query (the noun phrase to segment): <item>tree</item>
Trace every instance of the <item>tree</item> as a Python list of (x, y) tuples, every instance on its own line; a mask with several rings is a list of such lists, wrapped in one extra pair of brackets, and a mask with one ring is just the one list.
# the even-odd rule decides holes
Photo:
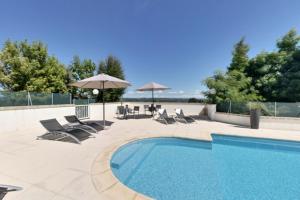
[(214, 75), (204, 80), (204, 83), (208, 88), (210, 90), (204, 93), (208, 100), (212, 103), (218, 103), (224, 101), (232, 101), (236, 102), (253, 101), (260, 100), (263, 98), (259, 96), (257, 91), (251, 85), (251, 78), (246, 77), (244, 73), (234, 70), (227, 73), (223, 73), (217, 70)]
[(231, 63), (226, 73), (217, 73), (204, 81), (209, 90), (205, 94), (208, 99), (213, 102), (219, 102), (224, 100), (241, 101), (261, 100), (268, 101), (287, 101), (291, 102), (300, 101), (300, 49), (298, 45), (300, 40), (300, 38), (295, 29), (292, 29), (280, 39), (277, 42), (278, 51), (268, 52), (263, 52), (249, 60), (247, 54), (249, 49), (248, 45), (244, 43), (243, 37), (234, 47), (233, 55)]
[(19, 42), (12, 42), (8, 39), (5, 43), (3, 48), (0, 53), (0, 83), (3, 88), (10, 91), (19, 91), (42, 92), (67, 92), (66, 80), (67, 72), (63, 65), (53, 56), (48, 55), (47, 47), (41, 42), (33, 42), (30, 44), (27, 40)]
[[(70, 74), (70, 82), (75, 82), (89, 77), (93, 76), (96, 68), (96, 64), (90, 59), (85, 59), (82, 61), (81, 61), (79, 56), (75, 55), (77, 56), (74, 56), (72, 62), (69, 66), (68, 70)], [(80, 96), (84, 96), (84, 93), (91, 90), (86, 89), (74, 88), (72, 88), (71, 93), (74, 95), (79, 94)]]
[(282, 101), (295, 102), (299, 102), (300, 100), (300, 49), (298, 49), (291, 55), (292, 59), (289, 59), (283, 67), (281, 71), (282, 75), (280, 79), (280, 82), (282, 90), (281, 89), (278, 95), (278, 99)]
[(280, 78), (282, 75), (280, 72), (283, 66), (286, 62), (286, 52), (272, 52), (270, 53), (266, 52), (262, 52), (252, 59), (250, 61), (248, 66), (245, 70), (246, 76), (252, 79), (251, 85), (255, 87), (255, 88), (264, 99), (268, 101), (278, 101), (278, 96), (281, 90), (283, 89), (280, 84)]
[(297, 50), (298, 44), (300, 40), (300, 38), (297, 33), (296, 29), (292, 29), (280, 39), (277, 42), (277, 46), (279, 50), (279, 52), (283, 52), (282, 51), (289, 53), (292, 53)]
[(245, 39), (243, 37), (239, 42), (235, 44), (234, 49), (232, 53), (232, 60), (230, 65), (228, 69), (228, 71), (238, 70), (239, 71), (244, 71), (244, 69), (248, 66), (249, 62), (249, 60), (247, 54), (249, 50), (249, 46), (245, 43)]
[(232, 55), (232, 59), (227, 72), (225, 73), (218, 71), (211, 77), (210, 77), (205, 80), (204, 79), (204, 83), (208, 88), (210, 90), (204, 93), (208, 100), (213, 103), (217, 103), (223, 101), (233, 101), (237, 102), (248, 101), (252, 101), (262, 99), (262, 98), (251, 84), (251, 78), (246, 76), (244, 72), (247, 68), (249, 64), (249, 60), (247, 54), (249, 50), (249, 46), (245, 42), (243, 37), (239, 42), (234, 45), (234, 49)]
[[(103, 61), (102, 61), (99, 63), (98, 74), (103, 73), (125, 80), (125, 76), (120, 60), (114, 56), (110, 55)], [(121, 88), (123, 89), (109, 89), (105, 91), (105, 93), (104, 97), (106, 101), (119, 101), (125, 91), (125, 89)], [(98, 100), (102, 100), (102, 93), (100, 93), (97, 98)]]

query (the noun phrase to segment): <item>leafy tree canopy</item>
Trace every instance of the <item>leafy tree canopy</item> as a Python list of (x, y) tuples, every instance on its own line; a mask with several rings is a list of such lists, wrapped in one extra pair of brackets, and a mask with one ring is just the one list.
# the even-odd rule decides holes
[(63, 65), (53, 56), (48, 55), (47, 47), (41, 42), (35, 42), (29, 43), (27, 40), (18, 42), (13, 42), (8, 39), (5, 43), (3, 48), (0, 52), (0, 83), (3, 88), (10, 91), (23, 91), (46, 92), (67, 92), (66, 79), (67, 73)]
[(229, 100), (237, 102), (262, 100), (262, 97), (259, 96), (258, 93), (252, 85), (251, 87), (251, 78), (245, 76), (245, 74), (237, 70), (233, 70), (228, 73), (223, 73), (220, 71), (215, 72), (214, 76), (207, 78), (204, 82), (209, 89), (210, 90), (204, 93), (211, 102), (218, 103), (222, 101), (229, 101)]
[[(68, 68), (70, 82), (75, 82), (93, 76), (96, 68), (96, 64), (90, 59), (84, 59), (82, 62), (80, 58), (78, 55), (74, 56), (72, 61)], [(71, 93), (74, 95), (84, 96), (85, 91), (86, 92), (90, 93), (90, 90), (86, 89), (74, 88), (72, 88)]]
[(228, 71), (236, 70), (240, 71), (244, 71), (244, 69), (248, 66), (249, 60), (247, 54), (249, 50), (249, 46), (245, 43), (245, 38), (242, 38), (236, 45), (235, 43), (234, 49), (232, 53), (232, 60), (230, 65), (228, 69)]
[(215, 103), (226, 100), (237, 101), (252, 101), (256, 100), (273, 101), (287, 101), (291, 102), (300, 101), (300, 49), (298, 45), (300, 40), (300, 38), (295, 29), (291, 29), (290, 31), (277, 41), (277, 51), (269, 52), (262, 52), (250, 59), (248, 58), (247, 54), (249, 50), (249, 46), (245, 42), (243, 37), (234, 47), (232, 60), (226, 73), (222, 73), (218, 72), (204, 81), (209, 90), (205, 93), (208, 100)]
[(297, 46), (299, 42), (300, 38), (298, 34), (297, 33), (296, 29), (292, 29), (280, 39), (277, 42), (277, 46), (280, 52), (284, 51), (290, 53), (295, 52), (293, 51), (297, 50), (298, 46)]

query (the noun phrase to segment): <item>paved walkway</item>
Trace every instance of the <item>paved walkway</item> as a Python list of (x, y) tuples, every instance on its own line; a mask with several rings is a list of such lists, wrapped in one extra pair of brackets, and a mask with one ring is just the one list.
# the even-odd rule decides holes
[(265, 130), (253, 130), (243, 127), (227, 124), (202, 120), (194, 124), (184, 124), (180, 123), (169, 125), (165, 125), (149, 119), (140, 119), (120, 120), (114, 119), (115, 123), (107, 130), (100, 132), (96, 138), (92, 138), (85, 141), (80, 145), (63, 142), (40, 140), (36, 140), (36, 137), (45, 131), (41, 129), (29, 132), (7, 133), (0, 135), (0, 184), (9, 184), (23, 187), (23, 191), (10, 193), (3, 199), (8, 200), (89, 200), (103, 199), (95, 188), (91, 179), (91, 168), (94, 161), (100, 153), (105, 151), (105, 149), (115, 143), (119, 143), (128, 139), (143, 136), (174, 136), (187, 137), (210, 140), (210, 133), (218, 133), (283, 139), (300, 140), (300, 133), (293, 131)]

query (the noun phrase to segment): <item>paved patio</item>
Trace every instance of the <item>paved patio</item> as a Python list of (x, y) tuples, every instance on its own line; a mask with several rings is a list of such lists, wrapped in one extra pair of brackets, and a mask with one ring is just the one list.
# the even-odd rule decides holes
[[(95, 160), (109, 148), (133, 139), (144, 137), (163, 136), (173, 136), (194, 138), (206, 140), (210, 140), (210, 133), (217, 133), (284, 139), (296, 140), (300, 140), (300, 133), (293, 131), (283, 131), (267, 129), (253, 130), (243, 127), (222, 123), (200, 120), (193, 124), (184, 124), (180, 123), (169, 125), (165, 125), (157, 122), (151, 119), (140, 119), (120, 120), (114, 119), (114, 123), (108, 130), (102, 131), (94, 138), (83, 141), (81, 145), (69, 143), (43, 140), (36, 140), (36, 137), (44, 132), (43, 128), (28, 132), (5, 133), (0, 135), (0, 157), (1, 161), (0, 168), (0, 184), (9, 184), (23, 187), (23, 190), (18, 192), (12, 192), (6, 195), (5, 200), (81, 200), (86, 199), (90, 200), (109, 199), (138, 199), (141, 197), (135, 194), (126, 196), (126, 192), (119, 194), (110, 192), (111, 187), (103, 185), (100, 187), (94, 184), (92, 177), (92, 167)], [(118, 184), (119, 188), (124, 185)], [(104, 180), (104, 176), (100, 179)]]

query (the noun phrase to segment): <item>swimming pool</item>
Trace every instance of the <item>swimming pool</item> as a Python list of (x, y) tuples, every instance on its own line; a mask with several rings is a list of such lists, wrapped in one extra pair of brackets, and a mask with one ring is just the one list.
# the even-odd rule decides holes
[(114, 154), (111, 160), (111, 168), (114, 174), (119, 180), (130, 188), (138, 192), (155, 199), (168, 200), (184, 199), (191, 200), (205, 199), (206, 200), (237, 200), (241, 199), (246, 200), (255, 200), (253, 199), (265, 200), (300, 199), (300, 143), (296, 142), (229, 136), (219, 135), (213, 134), (213, 142), (175, 138), (153, 138), (140, 140), (129, 143), (119, 148)]

